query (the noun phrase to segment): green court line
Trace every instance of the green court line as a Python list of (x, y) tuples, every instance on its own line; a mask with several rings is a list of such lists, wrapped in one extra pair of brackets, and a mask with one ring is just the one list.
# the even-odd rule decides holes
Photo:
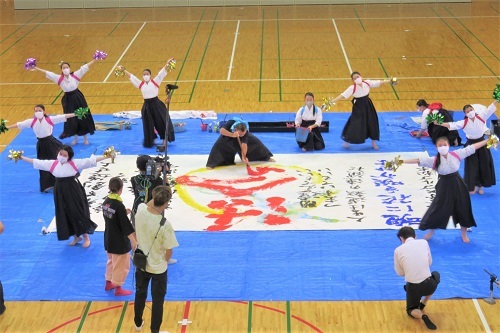
[[(183, 69), (189, 54), (194, 41), (196, 37), (204, 15), (205, 14), (205, 10), (204, 9), (200, 18), (194, 34), (191, 41), (187, 51), (186, 55), (179, 71), (176, 79), (175, 83), (176, 85), (178, 81)], [(175, 89), (174, 92), (175, 94)]]
[(83, 314), (81, 318), (81, 320), (77, 330), (77, 333), (80, 333), (82, 329), (87, 316), (91, 305), (92, 301), (88, 301), (87, 304)]
[[(388, 76), (389, 78), (389, 76), (380, 58), (377, 58), (387, 78)], [(392, 84), (391, 87), (393, 91), (396, 96), (397, 100), (399, 100), (400, 99), (397, 92)]]
[(286, 301), (286, 311), (287, 329), (287, 333), (291, 333), (291, 316), (290, 305), (290, 301)]
[(62, 89), (60, 92), (55, 98), (50, 105), (53, 105), (63, 92)]
[(123, 306), (122, 311), (117, 328), (115, 333), (119, 333), (122, 325), (123, 321), (128, 305), (128, 301), (125, 301), (124, 305)]
[(248, 303), (249, 308), (248, 309), (248, 322), (247, 333), (251, 333), (252, 327), (252, 321), (253, 307), (253, 303), (254, 302), (250, 301)]
[(458, 18), (454, 16), (452, 12), (448, 10), (449, 9), (445, 7), (445, 10), (461, 24), (476, 40), (487, 50), (498, 60), (500, 60), (497, 55), (490, 50), (485, 44), (468, 29)]
[(354, 7), (354, 11), (357, 18), (360, 24), (363, 29), (364, 32), (366, 32), (366, 30), (358, 14), (356, 9)]
[[(497, 74), (482, 60), (466, 42), (461, 38), (445, 20), (431, 7), (430, 7), (432, 11), (436, 14), (436, 16), (440, 18), (440, 19), (462, 42), (476, 57), (479, 61), (483, 63), (486, 68), (495, 76), (497, 76)], [(497, 79), (500, 80), (500, 77)]]
[(25, 23), (20, 27), (10, 34), (0, 41), (0, 43), (1, 43), (7, 39), (19, 30), (21, 29), (34, 19), (40, 15), (41, 14), (36, 14), (35, 16), (30, 19), (30, 20)]
[(122, 22), (128, 14), (128, 12), (126, 12), (126, 13), (122, 18), (115, 26), (108, 35), (109, 37), (115, 30)]
[(279, 13), (277, 8), (276, 13), (277, 35), (278, 58), (278, 62), (279, 88), (280, 101), (282, 101), (282, 89), (281, 72), (281, 68), (280, 49), (280, 39), (279, 20)]
[(31, 32), (37, 28), (39, 26), (53, 14), (49, 14), (45, 19), (38, 23), (35, 27), (28, 31), (25, 35), (20, 38), (0, 54), (0, 56), (1, 56), (7, 52), (10, 49), (14, 46)]
[(189, 103), (191, 102), (194, 91), (197, 85), (198, 79), (206, 54), (211, 38), (215, 24), (217, 20), (218, 12), (218, 10), (217, 10), (210, 32), (202, 57), (194, 83), (192, 89), (188, 102)]
[(262, 11), (262, 28), (261, 47), (260, 67), (260, 73), (259, 92), (259, 102), (261, 102), (262, 84), (263, 63), (263, 56), (264, 36), (264, 22), (265, 24), (264, 17), (265, 12), (263, 8)]

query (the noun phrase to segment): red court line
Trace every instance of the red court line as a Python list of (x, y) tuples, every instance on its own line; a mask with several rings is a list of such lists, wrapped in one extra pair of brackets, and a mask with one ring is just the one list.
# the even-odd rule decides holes
[[(185, 309), (183, 319), (187, 320), (188, 319), (190, 307), (191, 301), (186, 301)], [(181, 333), (185, 333), (187, 329), (187, 325), (183, 325), (182, 324)]]
[[(47, 333), (51, 333), (56, 331), (65, 326), (82, 318), (82, 316), (81, 316), (74, 318), (63, 323), (55, 327), (48, 331), (47, 332)], [(118, 308), (122, 308), (124, 306), (122, 305), (115, 305), (117, 306), (113, 306), (99, 310), (94, 311), (89, 313), (88, 316), (90, 316), (99, 313), (111, 310)], [(133, 305), (133, 302), (130, 302), (129, 305)]]

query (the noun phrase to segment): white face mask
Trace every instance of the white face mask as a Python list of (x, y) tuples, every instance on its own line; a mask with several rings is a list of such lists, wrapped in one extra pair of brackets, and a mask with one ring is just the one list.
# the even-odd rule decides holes
[(310, 107), (313, 105), (313, 101), (306, 101), (305, 105), (306, 104), (309, 108)]
[(63, 67), (62, 72), (64, 75), (69, 75), (70, 73), (70, 69), (68, 68), (64, 68)]
[(441, 146), (437, 148), (438, 152), (442, 155), (444, 155), (448, 154), (449, 148), (449, 146)]
[(355, 79), (354, 82), (359, 85), (362, 83), (362, 79), (363, 78), (359, 77)]
[(468, 114), (467, 112), (467, 116), (470, 120), (471, 119), (475, 117), (475, 111), (474, 110), (470, 111)]
[(36, 118), (38, 119), (42, 119), (44, 117), (44, 113), (41, 111), (37, 111), (34, 113)]
[(150, 80), (150, 75), (143, 75), (143, 79), (145, 82), (149, 82)]
[(61, 164), (63, 164), (67, 162), (67, 157), (61, 156), (63, 155), (59, 155), (58, 154), (57, 159)]

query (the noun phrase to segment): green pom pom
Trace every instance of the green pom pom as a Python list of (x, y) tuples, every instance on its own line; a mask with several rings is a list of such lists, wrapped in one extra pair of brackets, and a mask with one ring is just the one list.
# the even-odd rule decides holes
[(80, 107), (79, 109), (75, 110), (75, 114), (81, 121), (81, 119), (86, 117), (86, 113), (87, 115), (89, 112), (89, 108), (87, 107)]
[(437, 124), (442, 124), (444, 121), (444, 116), (439, 113), (430, 113), (426, 118), (427, 124), (428, 124), (432, 123), (437, 122)]
[(0, 124), (0, 134), (7, 132), (9, 130), (5, 123), (5, 120), (3, 119), (1, 119)]
[(496, 86), (493, 93), (493, 99), (498, 100), (496, 101), (500, 102), (500, 84), (496, 84)]

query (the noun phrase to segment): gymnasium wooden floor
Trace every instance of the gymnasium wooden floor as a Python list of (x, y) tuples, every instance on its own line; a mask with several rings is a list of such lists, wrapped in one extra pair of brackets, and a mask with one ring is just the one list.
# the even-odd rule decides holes
[[(57, 72), (60, 60), (71, 62), (73, 69), (90, 60), (96, 48), (109, 53), (107, 60), (94, 64), (80, 85), (94, 114), (106, 114), (127, 110), (140, 110), (142, 99), (140, 93), (123, 77), (114, 77), (114, 68), (120, 63), (139, 77), (145, 67), (157, 72), (170, 56), (177, 58), (177, 67), (167, 78), (168, 82), (176, 82), (179, 86), (173, 97), (171, 110), (214, 110), (218, 112), (289, 112), (298, 108), (306, 91), (313, 91), (319, 99), (340, 94), (350, 83), (349, 73), (357, 69), (367, 78), (399, 77), (401, 83), (393, 88), (387, 86), (372, 90), (372, 98), (379, 111), (415, 110), (415, 100), (441, 101), (447, 109), (458, 110), (466, 103), (490, 104), (493, 87), (499, 82), (500, 64), (500, 7), (498, 2), (487, 2), (404, 5), (251, 7), (135, 8), (84, 10), (36, 10), (14, 11), (12, 0), (0, 2), (0, 117), (11, 123), (31, 117), (34, 104), (45, 104), (49, 113), (61, 113), (60, 89), (37, 72), (26, 72), (22, 67), (27, 57), (37, 58), (39, 67)], [(162, 329), (175, 332), (414, 332), (427, 331), (423, 325), (407, 317), (403, 302), (242, 302), (167, 302)], [(132, 302), (7, 302), (7, 311), (0, 319), (0, 332), (133, 332)], [(481, 332), (500, 331), (499, 306), (486, 304), (481, 300), (444, 300), (431, 302), (427, 310), (441, 332)], [(17, 134), (16, 129), (0, 136), (1, 152)], [(351, 110), (349, 101), (339, 103), (330, 112), (345, 112)]]

